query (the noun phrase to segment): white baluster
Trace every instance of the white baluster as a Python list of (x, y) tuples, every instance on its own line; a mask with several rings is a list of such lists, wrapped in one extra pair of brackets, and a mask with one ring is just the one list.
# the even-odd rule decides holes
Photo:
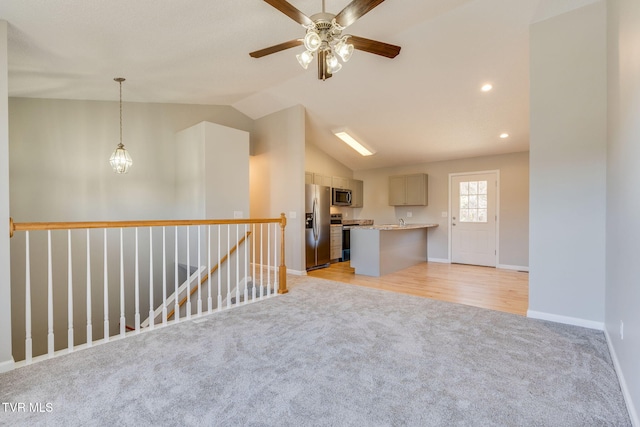
[(245, 223), (244, 228), (244, 284), (245, 282), (244, 291), (244, 303), (246, 304), (248, 301), (248, 269), (247, 265), (248, 261), (248, 247), (249, 241), (247, 231), (248, 233), (248, 224)]
[(87, 274), (86, 287), (86, 310), (87, 320), (86, 333), (87, 337), (86, 341), (87, 347), (92, 347), (92, 327), (91, 286), (91, 267), (90, 244), (90, 231), (88, 228), (86, 231), (87, 254), (86, 259), (87, 264), (86, 269)]
[(187, 253), (187, 293), (186, 314), (186, 318), (189, 319), (191, 318), (191, 299), (190, 297), (191, 293), (191, 289), (190, 254), (190, 229), (187, 225), (186, 229), (187, 237), (186, 235)]
[(154, 329), (154, 321), (155, 313), (154, 306), (153, 283), (153, 228), (149, 227), (150, 234), (149, 245), (149, 322), (148, 324), (150, 329)]
[(167, 277), (166, 254), (166, 230), (163, 225), (162, 232), (162, 236), (163, 258), (163, 286), (162, 309), (162, 324), (166, 326), (167, 320)]
[(221, 275), (222, 271), (221, 260), (221, 225), (218, 224), (217, 229), (218, 238), (217, 239), (217, 251), (218, 257), (217, 255), (218, 260), (217, 279), (218, 288), (217, 299), (217, 309), (220, 310), (222, 309), (221, 283)]
[(108, 342), (110, 334), (109, 327), (109, 306), (108, 283), (108, 265), (107, 256), (108, 252), (107, 235), (107, 229), (105, 228), (103, 232), (104, 240), (104, 255), (103, 264), (104, 276), (103, 280), (104, 298), (104, 342)]
[(123, 230), (124, 229), (120, 228), (120, 317), (119, 322), (120, 330), (120, 334), (123, 338), (126, 333), (125, 303), (124, 278), (124, 262), (123, 235)]
[(202, 309), (201, 288), (201, 264), (202, 266), (201, 259), (201, 227), (197, 225), (197, 242), (198, 246), (197, 255), (198, 262), (197, 266), (198, 270), (197, 295), (197, 313), (199, 317), (202, 313)]
[(135, 280), (134, 284), (135, 306), (135, 317), (134, 315), (135, 322), (135, 329), (136, 333), (140, 333), (140, 311), (139, 304), (140, 306), (139, 295), (139, 236), (138, 229), (136, 226), (135, 231)]
[(54, 351), (54, 339), (53, 316), (53, 286), (52, 263), (51, 235), (51, 230), (48, 230), (48, 279), (47, 283), (48, 306), (48, 357), (53, 357)]
[(227, 292), (226, 296), (227, 302), (227, 308), (231, 308), (231, 291), (230, 287), (231, 283), (231, 278), (230, 273), (231, 269), (230, 262), (230, 255), (229, 257), (231, 247), (230, 246), (230, 224), (227, 224), (227, 253), (226, 251), (227, 257)]
[(207, 227), (207, 243), (208, 241), (207, 256), (208, 279), (207, 281), (208, 285), (207, 292), (208, 296), (207, 301), (208, 312), (211, 313), (212, 311), (212, 291), (211, 280), (212, 282), (211, 272), (212, 268), (211, 263), (212, 258), (211, 251), (211, 227), (209, 224)]
[(255, 222), (252, 226), (252, 282), (252, 300), (256, 300), (256, 243), (255, 245), (256, 237), (256, 229)]
[(239, 243), (239, 226), (240, 225), (236, 224), (236, 240), (235, 238), (236, 244), (236, 305), (240, 305), (240, 298), (239, 267), (239, 263), (240, 259), (239, 252), (240, 254), (239, 247), (237, 246)]
[(180, 320), (179, 297), (179, 279), (178, 256), (178, 225), (175, 228), (175, 240), (174, 247), (175, 245), (174, 260), (175, 287), (174, 294), (174, 320), (176, 323)]
[(264, 264), (263, 260), (264, 250), (264, 240), (263, 225), (261, 222), (260, 227), (260, 244), (261, 242), (260, 249), (260, 290), (259, 295), (260, 299), (262, 299), (264, 295), (264, 282), (263, 278)]
[(73, 313), (73, 288), (72, 281), (73, 283), (72, 274), (72, 253), (71, 234), (71, 230), (68, 230), (67, 236), (68, 238), (68, 293), (68, 345), (67, 351), (72, 353), (74, 346), (74, 336)]
[(267, 272), (267, 297), (270, 297), (272, 293), (271, 290), (271, 273), (270, 269), (271, 263), (270, 264), (271, 256), (271, 241), (270, 224), (267, 224), (267, 266), (266, 264)]
[(26, 364), (31, 364), (32, 360), (32, 337), (31, 314), (31, 286), (30, 263), (30, 244), (29, 231), (25, 231), (26, 244), (25, 263), (25, 360)]

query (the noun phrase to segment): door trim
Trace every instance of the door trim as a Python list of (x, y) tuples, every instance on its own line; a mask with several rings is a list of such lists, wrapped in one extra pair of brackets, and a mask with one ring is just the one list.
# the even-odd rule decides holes
[(448, 243), (448, 262), (452, 263), (452, 223), (451, 219), (452, 215), (452, 181), (454, 177), (481, 174), (485, 174), (496, 173), (496, 253), (496, 269), (499, 264), (500, 254), (500, 244), (499, 246), (500, 229), (500, 170), (485, 170), (483, 171), (464, 172), (456, 173), (449, 173), (448, 184), (448, 214), (447, 221)]

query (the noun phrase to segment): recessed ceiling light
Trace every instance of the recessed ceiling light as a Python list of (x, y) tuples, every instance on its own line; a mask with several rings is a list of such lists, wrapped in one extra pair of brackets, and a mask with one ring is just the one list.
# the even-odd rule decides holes
[(500, 138), (503, 139), (505, 139), (509, 137), (509, 134), (507, 133), (502, 133), (501, 135), (500, 133)]
[(481, 88), (482, 91), (485, 92), (491, 91), (493, 87), (492, 84), (486, 83), (488, 84), (484, 84)]

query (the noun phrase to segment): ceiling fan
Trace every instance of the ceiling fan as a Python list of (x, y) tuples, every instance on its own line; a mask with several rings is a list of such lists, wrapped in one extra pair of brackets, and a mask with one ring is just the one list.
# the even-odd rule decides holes
[(343, 30), (384, 1), (385, 0), (354, 0), (336, 15), (325, 12), (325, 0), (322, 1), (322, 12), (309, 17), (285, 0), (263, 0), (303, 26), (307, 30), (304, 38), (292, 40), (250, 53), (251, 57), (258, 58), (297, 46), (304, 45), (306, 50), (297, 56), (300, 65), (306, 69), (316, 55), (318, 60), (318, 79), (325, 80), (342, 68), (338, 58), (344, 62), (348, 61), (355, 49), (394, 59), (399, 54), (401, 47), (356, 36), (342, 34)]

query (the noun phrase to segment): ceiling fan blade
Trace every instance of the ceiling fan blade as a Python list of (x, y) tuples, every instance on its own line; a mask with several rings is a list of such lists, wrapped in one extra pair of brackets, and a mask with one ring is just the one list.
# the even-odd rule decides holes
[(285, 0), (263, 0), (295, 21), (299, 23), (304, 26), (308, 25), (313, 24), (313, 21), (307, 16), (288, 2)]
[(297, 40), (292, 40), (276, 45), (256, 51), (250, 53), (249, 55), (254, 58), (259, 58), (271, 54), (284, 50), (304, 44), (302, 40), (296, 39)]
[(343, 27), (347, 27), (352, 24), (358, 19), (382, 3), (385, 0), (354, 0), (349, 4), (340, 12), (335, 17), (337, 23)]
[(353, 44), (354, 48), (363, 51), (387, 57), (388, 58), (394, 58), (400, 53), (401, 47), (399, 46), (389, 44), (382, 42), (364, 38), (356, 36), (350, 36), (348, 40), (349, 43)]

